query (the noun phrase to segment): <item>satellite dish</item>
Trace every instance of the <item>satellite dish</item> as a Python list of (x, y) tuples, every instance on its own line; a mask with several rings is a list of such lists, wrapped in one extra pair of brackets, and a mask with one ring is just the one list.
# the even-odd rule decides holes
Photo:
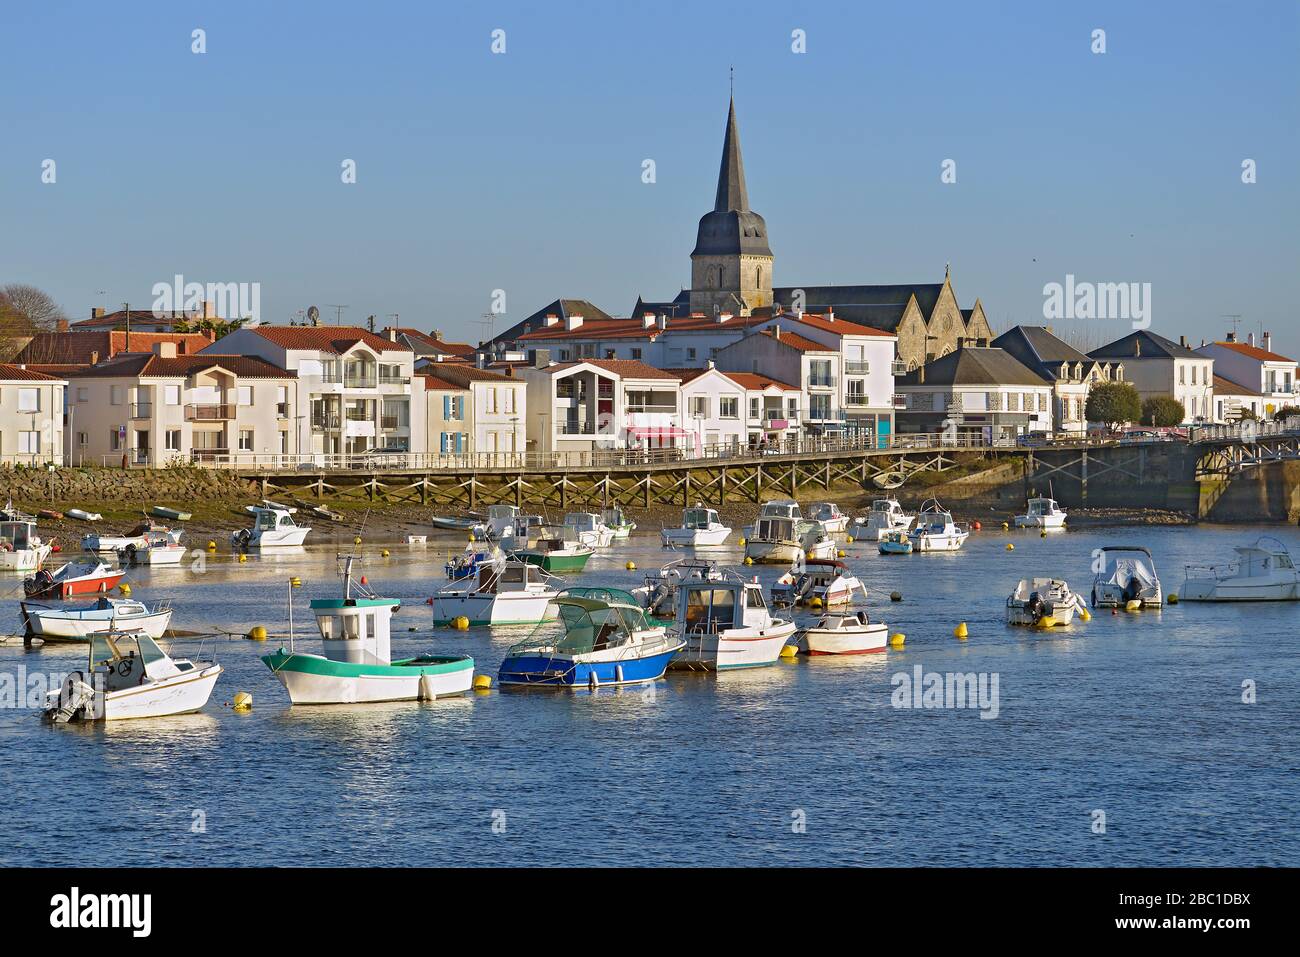
[(313, 305), (307, 309), (307, 317), (312, 326), (317, 326), (319, 323), (319, 310), (317, 306)]

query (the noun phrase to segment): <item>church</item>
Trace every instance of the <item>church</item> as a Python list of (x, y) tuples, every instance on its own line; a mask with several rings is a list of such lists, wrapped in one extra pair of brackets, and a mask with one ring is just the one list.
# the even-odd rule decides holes
[(584, 299), (557, 299), (494, 338), (498, 348), (528, 348), (532, 336), (540, 340), (553, 327), (573, 330), (573, 316), (592, 334), (599, 327), (611, 331), (618, 323), (639, 324), (647, 316), (690, 321), (725, 315), (738, 319), (734, 327), (752, 325), (786, 313), (825, 313), (898, 336), (897, 357), (909, 370), (954, 351), (964, 342), (985, 345), (994, 337), (979, 298), (966, 310), (959, 305), (947, 267), (942, 282), (875, 285), (775, 285), (774, 258), (765, 219), (750, 207), (734, 98), (729, 103), (714, 206), (700, 218), (691, 259), (691, 285), (669, 301), (650, 301), (639, 297), (626, 319), (617, 319)]

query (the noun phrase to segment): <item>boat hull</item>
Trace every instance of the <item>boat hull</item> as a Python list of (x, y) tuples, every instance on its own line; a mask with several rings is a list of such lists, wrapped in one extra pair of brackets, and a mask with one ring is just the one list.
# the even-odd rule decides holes
[(113, 627), (142, 630), (152, 638), (159, 639), (164, 635), (170, 623), (172, 615), (171, 609), (139, 616), (121, 615), (88, 616), (76, 618), (61, 615), (54, 609), (44, 611), (28, 610), (24, 607), (24, 618), (31, 633), (47, 641), (88, 642), (90, 634)]
[(453, 656), (406, 659), (386, 665), (339, 662), (321, 656), (278, 652), (261, 658), (286, 689), (293, 704), (347, 704), (413, 700), (427, 700), (464, 694), (471, 689), (474, 675), (474, 660), (467, 656)]
[(279, 530), (267, 530), (260, 535), (251, 538), (247, 544), (248, 548), (290, 547), (303, 545), (310, 530), (309, 528), (299, 526), (291, 529)]
[(498, 676), (498, 682), (503, 685), (527, 685), (573, 687), (633, 685), (650, 682), (661, 678), (679, 649), (674, 648), (660, 653), (639, 658), (631, 658), (615, 661), (584, 661), (579, 658), (527, 655), (506, 658), (502, 663)]
[(686, 645), (670, 664), (672, 669), (721, 671), (772, 665), (779, 659), (781, 649), (797, 629), (791, 621), (780, 627), (765, 630), (756, 634), (748, 634), (738, 629), (723, 634), (685, 635)]
[(102, 720), (119, 720), (170, 716), (191, 713), (199, 710), (206, 704), (223, 669), (220, 665), (213, 664), (205, 668), (183, 673), (152, 685), (110, 692), (105, 695)]
[(790, 564), (804, 556), (804, 551), (800, 543), (794, 542), (755, 540), (746, 540), (745, 549), (745, 557), (755, 563), (770, 564)]
[(518, 557), (530, 564), (538, 566), (549, 572), (568, 572), (577, 573), (583, 571), (593, 552), (589, 551), (577, 554), (567, 555), (558, 555), (554, 553), (547, 553), (523, 551), (514, 553)]
[(39, 547), (0, 552), (0, 571), (17, 572), (35, 571), (41, 567), (51, 554), (53, 545), (49, 544), (43, 544)]
[(1186, 579), (1178, 596), (1180, 601), (1225, 602), (1266, 601), (1289, 601), (1300, 600), (1300, 586), (1293, 582), (1275, 582), (1251, 584), (1247, 582), (1236, 583), (1229, 579)]
[(913, 550), (913, 544), (909, 541), (902, 542), (888, 541), (882, 541), (878, 543), (878, 549), (881, 554), (911, 554)]
[(966, 532), (952, 535), (935, 535), (925, 534), (914, 536), (912, 542), (914, 550), (922, 552), (933, 551), (955, 551), (960, 549), (968, 536)]
[(459, 616), (468, 618), (471, 626), (536, 624), (555, 617), (555, 610), (548, 607), (555, 593), (533, 594), (507, 592), (496, 595), (434, 596), (432, 600), (433, 620), (434, 625), (446, 625)]
[(811, 628), (806, 630), (799, 642), (800, 650), (811, 656), (830, 655), (853, 655), (885, 652), (887, 640), (887, 626), (882, 623), (868, 626), (865, 630), (850, 632), (836, 630)]
[(105, 594), (119, 584), (126, 573), (113, 573), (108, 575), (61, 581), (41, 590), (30, 593), (28, 598), (55, 598), (64, 599), (75, 596)]
[(664, 529), (661, 534), (661, 539), (664, 545), (670, 547), (714, 547), (724, 545), (731, 532), (731, 528), (707, 529)]
[(1015, 527), (1023, 528), (1061, 529), (1065, 527), (1066, 514), (1046, 516), (1015, 516), (1014, 521)]

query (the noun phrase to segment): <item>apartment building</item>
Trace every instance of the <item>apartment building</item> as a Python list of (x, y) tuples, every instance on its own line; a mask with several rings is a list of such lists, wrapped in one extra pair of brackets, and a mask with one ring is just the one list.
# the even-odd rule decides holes
[(1178, 400), (1185, 409), (1185, 422), (1210, 421), (1214, 416), (1213, 391), (1214, 359), (1188, 348), (1185, 339), (1175, 342), (1148, 330), (1139, 330), (1089, 352), (1091, 358), (1123, 365), (1125, 381), (1132, 383), (1143, 399), (1170, 396)]
[(29, 369), (25, 365), (0, 363), (0, 466), (22, 465), (31, 466), (64, 464), (63, 408), (66, 379)]
[(772, 375), (777, 381), (797, 384), (807, 403), (802, 414), (802, 430), (804, 434), (843, 434), (846, 429), (846, 418), (842, 400), (843, 374), (842, 358), (838, 348), (810, 339), (797, 330), (805, 328), (793, 322), (783, 321), (771, 324), (719, 351), (717, 367), (725, 371)]
[[(467, 363), (435, 361), (422, 364), (419, 371), (463, 391), (464, 406), (460, 420), (468, 437), (469, 451), (481, 453), (511, 453), (525, 451), (527, 439), (527, 385), (520, 377), (478, 367)], [(440, 444), (428, 446), (428, 451), (448, 451)], [(430, 416), (442, 411), (432, 406), (427, 412)], [(436, 431), (430, 426), (430, 434)]]
[(1256, 393), (1261, 397), (1262, 415), (1269, 417), (1283, 407), (1300, 405), (1300, 384), (1297, 380), (1297, 366), (1295, 360), (1273, 351), (1271, 333), (1265, 332), (1262, 337), (1262, 345), (1256, 346), (1253, 332), (1249, 335), (1246, 342), (1238, 342), (1235, 333), (1229, 332), (1224, 340), (1203, 345), (1194, 352), (1213, 360), (1215, 373)]
[(1092, 386), (1101, 382), (1124, 381), (1124, 367), (1122, 361), (1098, 360), (1085, 354), (1054, 335), (1049, 327), (1019, 325), (993, 340), (992, 345), (1007, 352), (1053, 388), (1052, 417), (1052, 431), (1059, 436), (1081, 435), (1087, 432), (1086, 401)]

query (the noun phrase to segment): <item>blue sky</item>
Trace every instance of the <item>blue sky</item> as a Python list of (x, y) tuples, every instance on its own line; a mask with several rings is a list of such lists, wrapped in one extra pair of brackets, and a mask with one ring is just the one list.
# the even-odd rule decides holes
[[(45, 287), (77, 318), (97, 304), (150, 303), (152, 285), (180, 273), (193, 282), (261, 282), (262, 320), (282, 322), (307, 305), (347, 304), (344, 322), (399, 313), (402, 323), (476, 341), (494, 289), (505, 289), (507, 313), (498, 330), (560, 296), (589, 298), (616, 316), (628, 313), (638, 294), (667, 298), (687, 283), (696, 222), (712, 206), (731, 67), (752, 205), (768, 222), (777, 284), (936, 282), (948, 261), (963, 306), (980, 296), (995, 328), (1042, 320), (1043, 284), (1066, 279), (1151, 282), (1154, 331), (1197, 339), (1221, 335), (1224, 314), (1241, 314), (1242, 331), (1272, 329), (1279, 346), (1300, 354), (1294, 307), (1299, 289), (1300, 4), (1290, 1), (1231, 3), (605, 3), (378, 3), (223, 2), (7, 4), (0, 8), (0, 101), (7, 131), (0, 157), (0, 279)], [(1098, 344), (1128, 329), (1110, 320), (1081, 333)], [(207, 53), (190, 53), (192, 29), (206, 29)], [(1256, 160), (1258, 183), (1241, 184), (1241, 161)], [(340, 182), (342, 160), (357, 161), (357, 184)], [(506, 54), (492, 55), (490, 32), (506, 30)], [(41, 184), (41, 162), (57, 161), (57, 183)], [(1106, 54), (1089, 51), (1093, 29), (1106, 30)], [(807, 31), (807, 53), (791, 53), (793, 29)], [(957, 183), (940, 183), (943, 160), (956, 161)], [(657, 183), (641, 183), (643, 159), (655, 160)]]

